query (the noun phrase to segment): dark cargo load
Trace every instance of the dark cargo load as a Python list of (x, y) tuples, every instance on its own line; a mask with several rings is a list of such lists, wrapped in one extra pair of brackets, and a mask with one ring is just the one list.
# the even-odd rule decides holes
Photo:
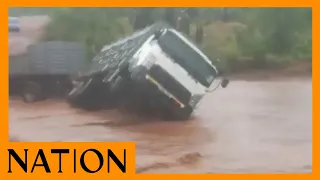
[(83, 71), (77, 76), (77, 80), (74, 83), (73, 90), (69, 93), (68, 100), (71, 105), (89, 110), (95, 109), (99, 109), (105, 106), (113, 106), (116, 96), (115, 94), (120, 94), (119, 92), (114, 94), (111, 93), (112, 83), (102, 82), (109, 79), (113, 79), (112, 75), (120, 68), (127, 68), (125, 62), (128, 62), (139, 49), (146, 40), (152, 35), (159, 30), (164, 27), (168, 27), (168, 25), (164, 23), (160, 22), (136, 32), (130, 36), (119, 40), (109, 45), (105, 45), (102, 49), (93, 59), (90, 65)]

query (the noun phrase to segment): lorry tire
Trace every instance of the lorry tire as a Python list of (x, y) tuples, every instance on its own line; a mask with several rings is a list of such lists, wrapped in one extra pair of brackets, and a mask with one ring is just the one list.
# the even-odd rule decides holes
[(43, 93), (43, 89), (41, 85), (38, 83), (32, 81), (28, 81), (30, 82), (25, 83), (22, 94), (23, 101), (27, 103), (30, 103), (38, 101), (38, 100), (43, 99), (45, 98)]

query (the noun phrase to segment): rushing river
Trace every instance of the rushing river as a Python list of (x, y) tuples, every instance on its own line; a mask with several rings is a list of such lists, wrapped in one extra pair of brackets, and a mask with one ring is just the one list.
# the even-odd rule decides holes
[(119, 111), (113, 110), (98, 112), (86, 112), (72, 108), (62, 101), (52, 100), (31, 104), (26, 104), (18, 100), (10, 100), (9, 129), (10, 136), (22, 141), (136, 141), (137, 153), (137, 173), (310, 173), (312, 166), (312, 83), (310, 78), (302, 80), (264, 81), (232, 81), (226, 89), (219, 89), (205, 97), (195, 112), (193, 118), (187, 121), (174, 122), (155, 119), (148, 119), (132, 115), (120, 113)]

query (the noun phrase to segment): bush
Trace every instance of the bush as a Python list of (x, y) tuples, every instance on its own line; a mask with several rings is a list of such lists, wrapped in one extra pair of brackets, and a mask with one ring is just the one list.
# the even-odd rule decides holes
[[(191, 35), (194, 36), (195, 32), (195, 25), (200, 23), (204, 25), (204, 37), (201, 45), (208, 55), (213, 61), (218, 58), (222, 61), (217, 65), (228, 72), (241, 71), (250, 68), (281, 68), (289, 64), (293, 61), (312, 61), (312, 12), (311, 8), (232, 8), (227, 11), (221, 11), (221, 8), (195, 8), (199, 11), (190, 19), (191, 23)], [(149, 10), (144, 8), (47, 8), (40, 11), (47, 12), (52, 18), (52, 24), (49, 26), (47, 40), (61, 40), (81, 42), (86, 44), (88, 53), (90, 59), (103, 45), (108, 44), (132, 32), (134, 26), (139, 18), (143, 26), (147, 23), (151, 23), (157, 20), (166, 20), (166, 8), (149, 8)], [(22, 8), (12, 9), (11, 7), (10, 12), (12, 14), (39, 12), (38, 8)], [(181, 8), (177, 8), (174, 13), (180, 13)], [(222, 17), (227, 16), (229, 17), (226, 23)], [(143, 17), (148, 17), (145, 22)]]
[(52, 22), (48, 28), (47, 40), (62, 40), (80, 42), (86, 44), (88, 57), (90, 59), (106, 44), (108, 44), (114, 41), (127, 34), (133, 32), (128, 18), (126, 18), (119, 16), (113, 15), (111, 10), (100, 8), (67, 8), (62, 10), (56, 11), (52, 18)]
[(218, 58), (223, 61), (218, 65), (227, 72), (235, 72), (253, 68), (258, 69), (276, 69), (283, 68), (293, 62), (291, 61), (311, 60), (312, 49), (311, 32), (297, 33), (292, 41), (295, 42), (292, 49), (289, 53), (279, 53), (273, 52), (273, 47), (270, 49), (270, 34), (266, 34), (255, 27), (247, 27), (245, 24), (228, 22), (229, 23), (219, 22), (215, 22), (205, 26), (205, 37), (202, 45), (209, 56), (213, 59)]

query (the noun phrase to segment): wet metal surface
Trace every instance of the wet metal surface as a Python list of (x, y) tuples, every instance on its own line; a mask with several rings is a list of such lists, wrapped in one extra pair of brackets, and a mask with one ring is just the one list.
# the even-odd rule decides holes
[(171, 122), (154, 119), (149, 119), (121, 113), (115, 110), (100, 112), (86, 112), (71, 108), (62, 101), (53, 100), (32, 104), (25, 104), (18, 100), (10, 100), (9, 128), (10, 136), (21, 141), (135, 141), (137, 146), (137, 173), (310, 173), (312, 166), (312, 90), (311, 79), (307, 80), (265, 81), (232, 81), (227, 89), (220, 89), (209, 95), (202, 101), (191, 120), (180, 122)]

